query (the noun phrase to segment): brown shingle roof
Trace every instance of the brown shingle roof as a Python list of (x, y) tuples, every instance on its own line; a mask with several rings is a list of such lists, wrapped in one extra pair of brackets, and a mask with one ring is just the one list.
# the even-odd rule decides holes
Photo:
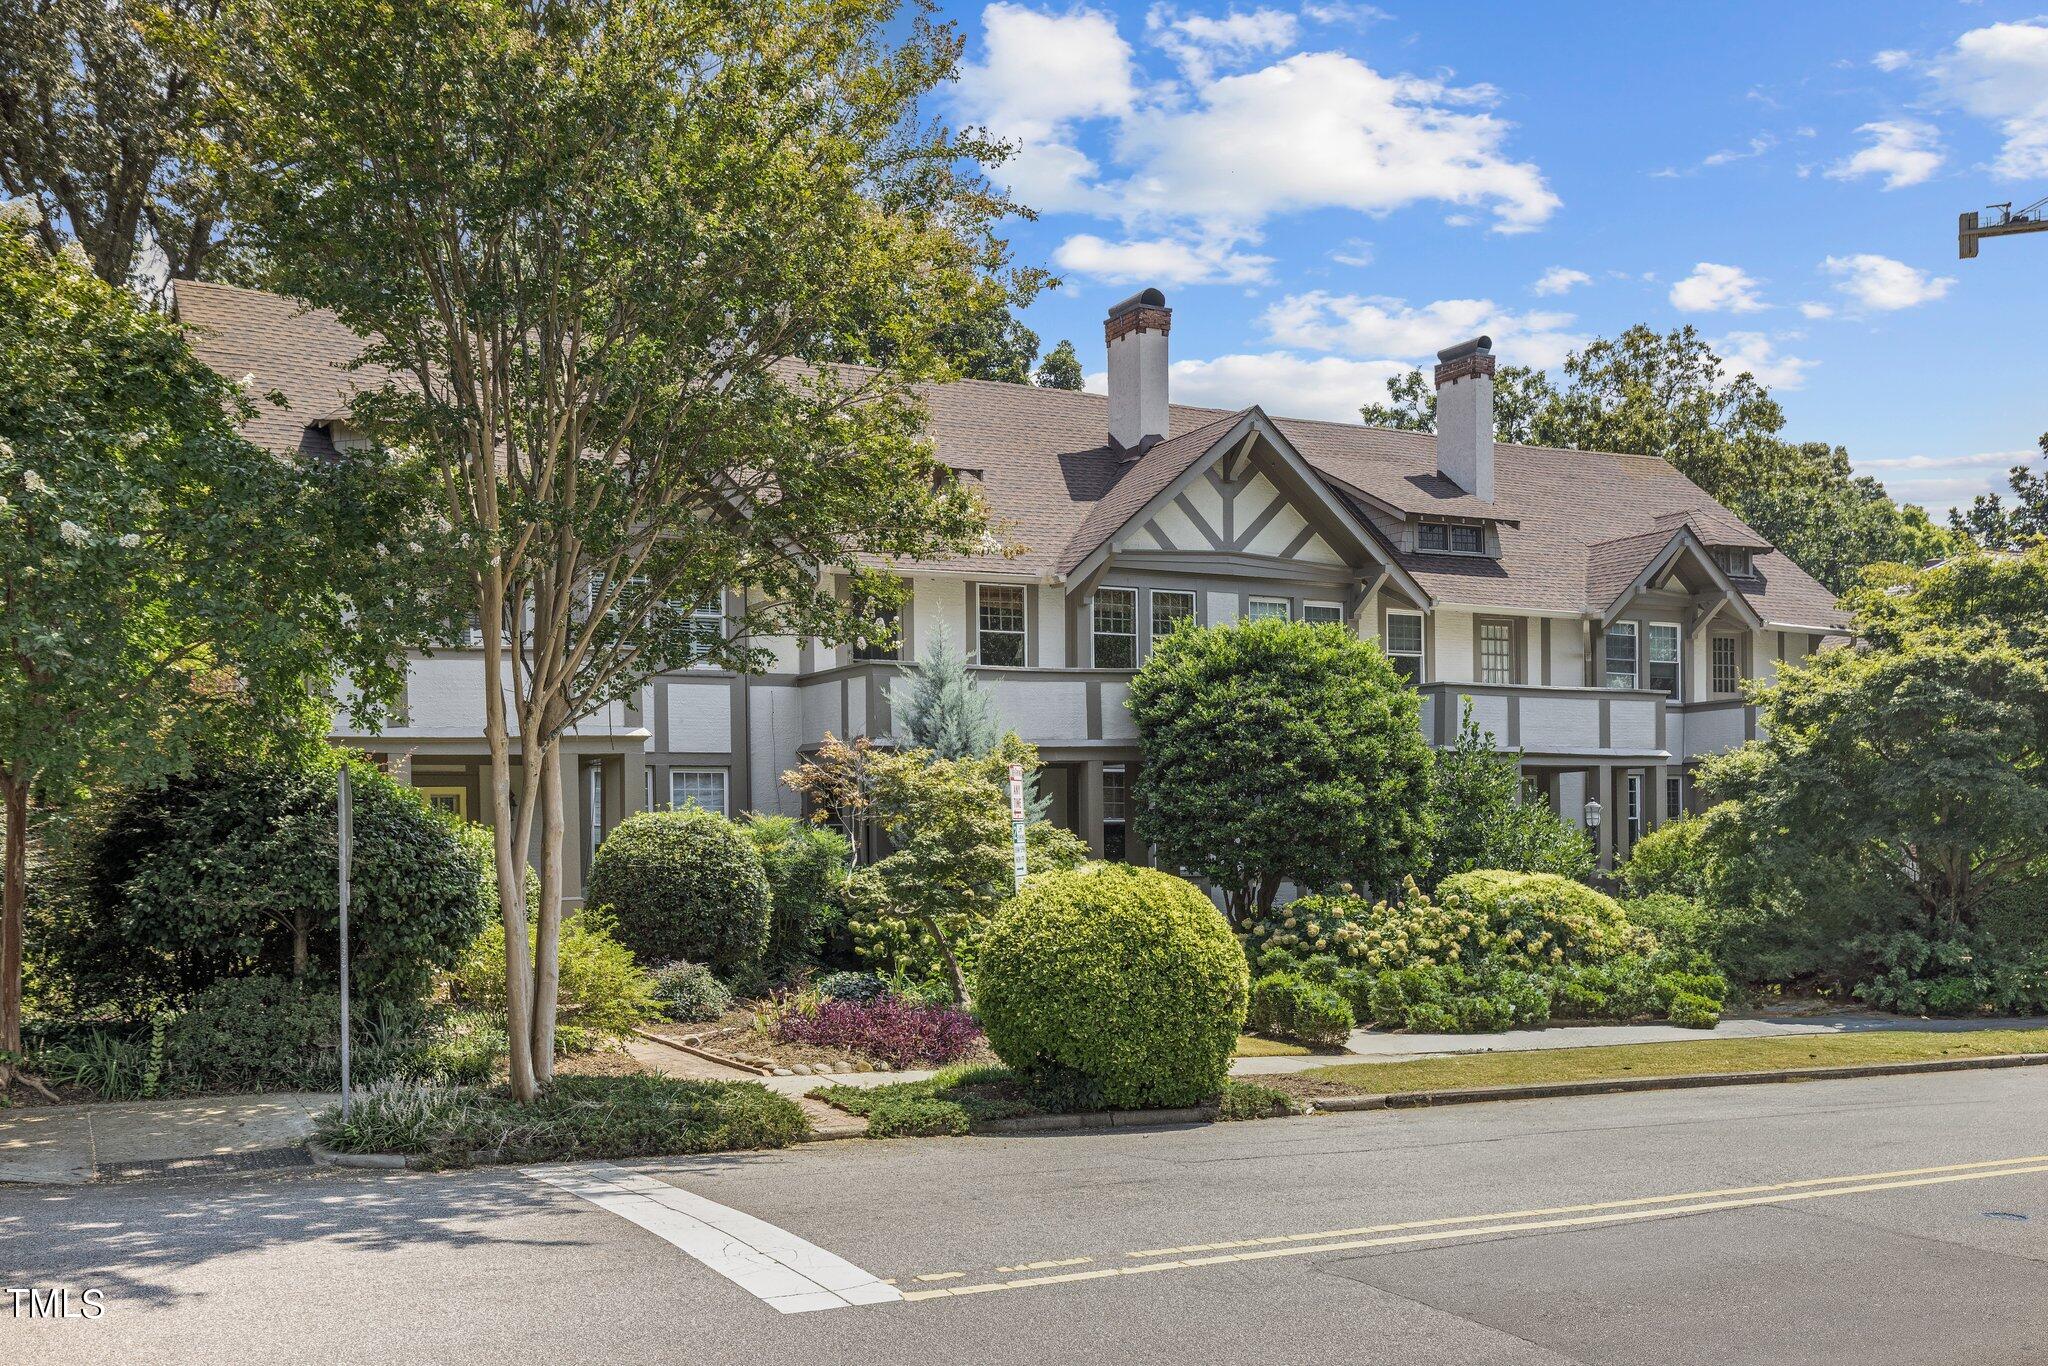
[[(1837, 630), (1847, 622), (1830, 593), (1665, 461), (1653, 457), (1501, 444), (1495, 448), (1496, 503), (1482, 503), (1436, 474), (1434, 436), (1352, 424), (1280, 418), (1273, 423), (1309, 464), (1340, 486), (1404, 513), (1495, 518), (1502, 558), (1406, 552), (1395, 557), (1436, 600), (1454, 605), (1577, 613), (1603, 610), (1594, 590), (1618, 572), (1612, 551), (1594, 552), (1595, 545), (1668, 537), (1678, 524), (1690, 524), (1704, 542), (1755, 548), (1755, 575), (1736, 582), (1765, 621)], [(1002, 532), (1017, 547), (1013, 557), (964, 556), (921, 564), (920, 569), (988, 576), (1056, 577), (1109, 536), (1207, 446), (1202, 432), (1239, 416), (1230, 410), (1174, 405), (1170, 421), (1177, 436), (1132, 461), (1108, 445), (1106, 396), (982, 380), (924, 387), (937, 456), (955, 468), (977, 471)], [(308, 440), (305, 428), (343, 411), (351, 392), (383, 383), (382, 372), (347, 370), (361, 343), (333, 314), (259, 291), (182, 281), (175, 284), (175, 305), (200, 357), (231, 378), (253, 373), (256, 392), (281, 391), (290, 409), (267, 409), (247, 429), (251, 438), (273, 449), (298, 450)]]

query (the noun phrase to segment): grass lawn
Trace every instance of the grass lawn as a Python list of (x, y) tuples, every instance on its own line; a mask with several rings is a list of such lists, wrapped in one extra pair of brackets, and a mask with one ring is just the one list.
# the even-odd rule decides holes
[(1234, 1052), (1235, 1057), (1304, 1056), (1313, 1051), (1301, 1045), (1245, 1034), (1238, 1037)]
[(1364, 1094), (1397, 1093), (1490, 1086), (1708, 1074), (2048, 1052), (2048, 1029), (1944, 1033), (1911, 1031), (1780, 1038), (1722, 1039), (1460, 1055), (1407, 1062), (1343, 1064), (1307, 1070), (1302, 1079)]
[[(1008, 1069), (999, 1065), (952, 1066), (925, 1080), (868, 1087), (828, 1085), (815, 1088), (809, 1095), (868, 1121), (868, 1138), (958, 1136), (973, 1132), (990, 1121), (1046, 1114), (1082, 1113), (1098, 1107), (1077, 1100), (1033, 1090)], [(1218, 1117), (1225, 1120), (1250, 1120), (1286, 1113), (1294, 1107), (1288, 1095), (1267, 1086), (1227, 1078), (1218, 1101)]]

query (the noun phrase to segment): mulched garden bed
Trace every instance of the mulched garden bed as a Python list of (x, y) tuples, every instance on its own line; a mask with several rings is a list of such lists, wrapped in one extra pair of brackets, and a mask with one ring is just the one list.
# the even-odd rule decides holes
[[(649, 1033), (756, 1066), (794, 1068), (801, 1065), (816, 1071), (822, 1064), (837, 1072), (894, 1071), (888, 1064), (844, 1048), (777, 1040), (760, 1022), (756, 1005), (743, 1003), (711, 1022), (685, 1024), (664, 1022), (644, 1026)], [(994, 1054), (982, 1044), (961, 1061), (971, 1064), (995, 1062)]]

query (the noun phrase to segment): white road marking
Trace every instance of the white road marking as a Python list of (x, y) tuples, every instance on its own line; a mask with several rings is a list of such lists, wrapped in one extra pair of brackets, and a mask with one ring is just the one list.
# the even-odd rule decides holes
[(572, 1194), (656, 1234), (783, 1313), (809, 1312), (900, 1301), (902, 1292), (853, 1264), (772, 1224), (646, 1175), (605, 1162), (526, 1169), (524, 1175)]

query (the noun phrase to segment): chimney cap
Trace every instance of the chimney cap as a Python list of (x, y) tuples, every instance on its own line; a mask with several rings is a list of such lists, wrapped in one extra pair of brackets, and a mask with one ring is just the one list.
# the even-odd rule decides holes
[(1481, 335), (1438, 351), (1437, 358), (1440, 362), (1448, 363), (1476, 353), (1490, 354), (1493, 340), (1487, 335)]
[(1112, 317), (1141, 308), (1150, 307), (1163, 307), (1166, 301), (1163, 293), (1155, 287), (1146, 289), (1112, 306), (1108, 312), (1108, 316)]

